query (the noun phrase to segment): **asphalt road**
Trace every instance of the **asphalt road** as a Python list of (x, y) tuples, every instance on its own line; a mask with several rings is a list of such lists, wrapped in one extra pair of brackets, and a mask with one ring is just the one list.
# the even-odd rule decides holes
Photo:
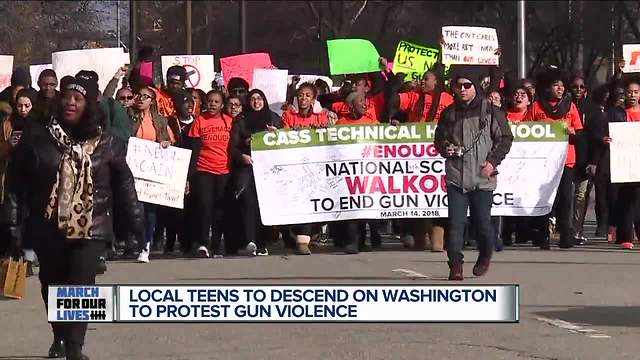
[[(87, 336), (86, 352), (94, 359), (293, 359), (297, 360), (362, 359), (640, 359), (640, 290), (638, 279), (640, 268), (640, 252), (621, 250), (600, 240), (591, 241), (588, 245), (569, 250), (543, 251), (529, 247), (515, 247), (496, 254), (489, 274), (482, 278), (468, 278), (464, 284), (519, 284), (521, 288), (520, 323), (513, 324), (202, 324), (91, 324)], [(324, 252), (305, 257), (281, 254), (255, 258), (195, 259), (154, 259), (148, 265), (124, 261), (110, 262), (108, 272), (98, 278), (99, 283), (133, 284), (137, 283), (248, 284), (328, 284), (351, 283), (374, 284), (444, 284), (448, 273), (445, 254), (406, 251), (393, 242), (380, 251), (350, 256)], [(51, 337), (39, 291), (39, 283), (34, 276), (28, 279), (27, 297), (21, 301), (9, 300), (0, 301), (0, 359), (39, 359), (46, 355)], [(470, 276), (477, 252), (468, 250), (464, 273)], [(397, 269), (410, 270), (425, 276), (409, 276)]]

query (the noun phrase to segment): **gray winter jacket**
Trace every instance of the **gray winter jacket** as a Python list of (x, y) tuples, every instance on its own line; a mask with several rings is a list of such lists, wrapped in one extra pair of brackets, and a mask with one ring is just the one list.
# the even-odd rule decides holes
[(447, 158), (446, 165), (447, 186), (455, 186), (466, 192), (477, 190), (491, 191), (495, 190), (498, 178), (494, 175), (488, 178), (481, 175), (481, 167), (484, 161), (489, 161), (496, 169), (511, 148), (513, 136), (503, 111), (496, 107), (489, 104), (485, 99), (477, 98), (472, 103), (465, 107), (455, 103), (447, 108), (443, 113), (437, 127), (434, 142), (437, 150), (446, 157), (446, 147), (450, 144), (464, 147), (464, 154), (460, 157), (455, 156)]

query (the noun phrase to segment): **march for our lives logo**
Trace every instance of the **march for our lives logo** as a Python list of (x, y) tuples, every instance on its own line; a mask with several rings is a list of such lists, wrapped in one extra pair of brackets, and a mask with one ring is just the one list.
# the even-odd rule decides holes
[(48, 297), (48, 322), (109, 322), (113, 321), (113, 287), (109, 286), (50, 286)]

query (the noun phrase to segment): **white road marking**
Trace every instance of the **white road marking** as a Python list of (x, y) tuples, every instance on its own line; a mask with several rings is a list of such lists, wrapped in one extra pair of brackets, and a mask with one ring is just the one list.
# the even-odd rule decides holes
[(425, 279), (430, 277), (418, 272), (408, 269), (395, 269), (391, 271), (402, 275), (409, 278), (421, 278)]
[(537, 317), (536, 319), (543, 322), (547, 323), (553, 326), (567, 330), (570, 332), (584, 335), (590, 338), (600, 339), (604, 339), (611, 338), (611, 336), (604, 334), (597, 330), (587, 328), (565, 321), (558, 319), (552, 319), (541, 317)]

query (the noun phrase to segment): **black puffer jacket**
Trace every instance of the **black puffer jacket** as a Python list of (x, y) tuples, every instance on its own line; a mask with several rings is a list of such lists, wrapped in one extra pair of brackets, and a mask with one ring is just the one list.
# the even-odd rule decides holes
[[(9, 209), (5, 215), (9, 223), (14, 229), (20, 225), (24, 225), (25, 242), (37, 246), (40, 241), (49, 241), (58, 230), (54, 222), (46, 220), (44, 216), (52, 187), (55, 182), (62, 155), (52, 136), (44, 125), (31, 126), (23, 135), (20, 142), (13, 151), (8, 170), (9, 194), (8, 193)], [(115, 211), (121, 211), (129, 221), (130, 229), (140, 242), (144, 237), (144, 228), (142, 212), (137, 205), (137, 197), (132, 174), (126, 162), (126, 143), (108, 131), (103, 134), (92, 156), (93, 200), (93, 222), (91, 230), (93, 239), (103, 241), (113, 239), (113, 197), (119, 199), (116, 203), (122, 205)], [(24, 214), (24, 206), (29, 214), (24, 218), (18, 214)]]

